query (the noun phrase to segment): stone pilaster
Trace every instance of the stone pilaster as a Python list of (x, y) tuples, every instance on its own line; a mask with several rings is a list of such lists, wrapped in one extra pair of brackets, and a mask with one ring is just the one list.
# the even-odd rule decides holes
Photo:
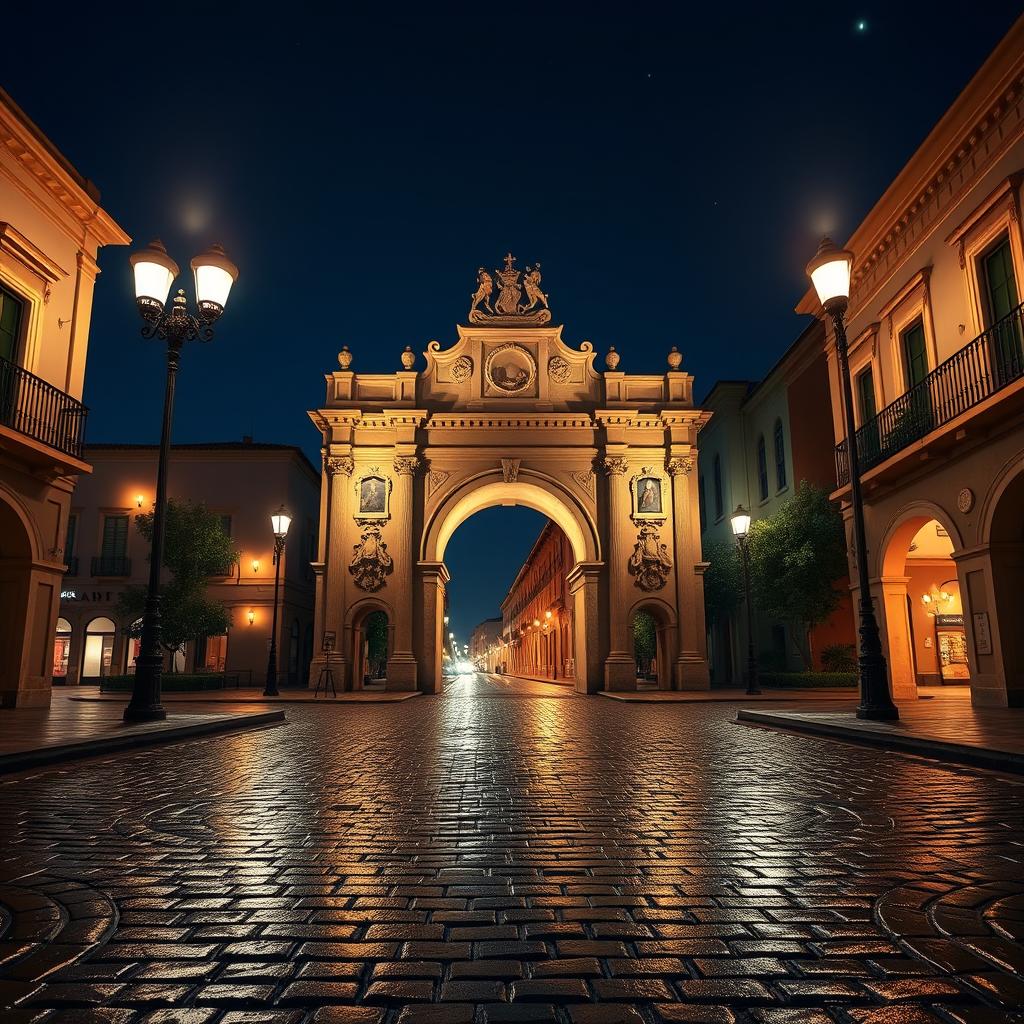
[(575, 691), (581, 693), (594, 693), (600, 689), (602, 670), (600, 655), (599, 585), (603, 563), (581, 563), (576, 564), (567, 576), (566, 580), (573, 610)]
[(336, 649), (325, 662), (333, 671), (335, 686), (338, 690), (352, 689), (351, 640), (345, 629), (345, 613), (348, 606), (348, 579), (346, 553), (344, 549), (345, 531), (350, 515), (350, 482), (355, 460), (349, 455), (330, 455), (326, 460), (325, 468), (328, 480), (328, 520), (326, 533), (327, 543), (323, 588), (324, 609), (322, 629), (336, 633)]
[(388, 580), (388, 599), (395, 613), (394, 647), (387, 668), (387, 688), (394, 690), (414, 690), (417, 685), (417, 661), (413, 648), (413, 576), (415, 544), (413, 528), (414, 475), (420, 465), (420, 459), (414, 455), (396, 455), (393, 466), (396, 478), (391, 499), (391, 517), (388, 533), (392, 541), (395, 561), (394, 573)]
[(617, 455), (606, 455), (601, 465), (608, 477), (609, 512), (608, 523), (609, 554), (608, 565), (609, 635), (609, 652), (605, 661), (605, 688), (611, 690), (630, 690), (636, 688), (636, 666), (630, 643), (627, 609), (629, 602), (627, 566), (629, 557), (628, 532), (630, 521), (630, 503), (626, 478), (628, 464), (625, 457)]
[(672, 479), (677, 622), (677, 649), (673, 683), (677, 689), (698, 690), (711, 688), (707, 656), (703, 577), (704, 567), (701, 560), (699, 513), (693, 458), (689, 456), (672, 457), (666, 465)]
[(417, 642), (417, 650), (419, 670), (418, 679), (419, 688), (426, 693), (437, 693), (442, 689), (442, 653), (446, 639), (443, 624), (446, 586), (450, 578), (444, 562), (419, 562), (418, 567), (420, 582), (420, 604), (423, 635)]

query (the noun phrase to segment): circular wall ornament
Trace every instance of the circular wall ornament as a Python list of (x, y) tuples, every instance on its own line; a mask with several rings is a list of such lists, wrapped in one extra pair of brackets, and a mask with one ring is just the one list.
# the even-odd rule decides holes
[(571, 374), (571, 368), (567, 361), (561, 356), (555, 355), (549, 360), (548, 367), (548, 372), (551, 379), (557, 383), (563, 384), (569, 381)]
[(536, 378), (537, 370), (535, 361), (529, 351), (519, 344), (509, 343), (494, 350), (487, 358), (485, 366), (485, 377), (488, 384), (498, 391), (507, 394), (520, 394), (532, 386)]
[(969, 513), (974, 506), (975, 496), (971, 489), (966, 487), (961, 489), (957, 497), (957, 506), (960, 512), (964, 514)]
[(472, 359), (468, 356), (463, 355), (453, 361), (450, 371), (452, 380), (460, 383), (468, 379), (472, 375), (473, 369)]

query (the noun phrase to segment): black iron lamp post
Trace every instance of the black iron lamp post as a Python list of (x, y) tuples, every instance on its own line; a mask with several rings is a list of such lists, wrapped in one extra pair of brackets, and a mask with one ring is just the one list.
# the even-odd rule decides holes
[(848, 462), (854, 532), (854, 555), (857, 566), (859, 594), (859, 677), (860, 699), (856, 714), (860, 719), (893, 720), (899, 719), (899, 712), (890, 695), (886, 660), (882, 650), (879, 629), (869, 588), (866, 536), (851, 379), (848, 361), (845, 315), (848, 306), (853, 253), (838, 249), (827, 236), (822, 241), (815, 257), (806, 267), (822, 306), (833, 320), (843, 396), (846, 438), (846, 455)]
[(144, 608), (140, 652), (137, 658), (131, 699), (124, 712), (124, 721), (135, 722), (165, 719), (166, 713), (160, 701), (163, 656), (160, 647), (160, 582), (166, 523), (166, 484), (176, 376), (183, 344), (192, 340), (210, 341), (213, 337), (213, 325), (223, 313), (230, 290), (238, 275), (237, 267), (227, 258), (220, 246), (214, 246), (190, 262), (194, 274), (197, 314), (188, 313), (184, 290), (179, 289), (168, 310), (166, 303), (171, 286), (180, 270), (158, 239), (145, 249), (131, 255), (137, 306), (145, 323), (142, 332), (144, 338), (157, 338), (167, 342), (167, 368), (151, 547), (148, 589)]
[(743, 573), (748, 635), (748, 652), (746, 678), (747, 684), (746, 694), (755, 695), (761, 693), (758, 683), (758, 669), (754, 636), (754, 622), (750, 578), (748, 537), (751, 518), (749, 513), (742, 505), (738, 505), (730, 520), (731, 527), (740, 549)]
[(281, 558), (291, 520), (291, 516), (283, 504), (279, 509), (271, 515), (271, 524), (275, 539), (274, 556), (275, 574), (271, 638), (264, 696), (279, 696), (277, 682), (277, 625)]

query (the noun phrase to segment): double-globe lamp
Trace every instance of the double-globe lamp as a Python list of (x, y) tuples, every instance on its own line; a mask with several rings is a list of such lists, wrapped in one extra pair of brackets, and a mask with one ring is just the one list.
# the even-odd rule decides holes
[(196, 314), (188, 312), (184, 289), (179, 289), (168, 308), (167, 301), (170, 290), (179, 273), (178, 265), (168, 254), (162, 242), (156, 240), (129, 258), (133, 273), (137, 308), (145, 323), (141, 332), (144, 339), (157, 338), (167, 344), (167, 367), (152, 535), (148, 586), (143, 615), (140, 652), (137, 658), (131, 698), (124, 713), (125, 721), (147, 721), (165, 719), (166, 713), (160, 701), (162, 665), (159, 589), (166, 527), (166, 485), (176, 377), (183, 343), (194, 340), (212, 341), (213, 325), (223, 313), (232, 287), (238, 276), (238, 269), (227, 257), (220, 246), (215, 245), (190, 261), (195, 283)]
[(277, 641), (278, 609), (281, 559), (292, 517), (283, 504), (270, 517), (275, 546), (273, 558), (275, 569), (275, 575), (271, 629), (271, 636), (264, 694), (266, 696), (279, 696), (277, 682)]
[(740, 550), (742, 563), (747, 620), (748, 652), (746, 678), (748, 694), (753, 695), (761, 693), (758, 683), (758, 668), (755, 648), (753, 611), (750, 578), (748, 537), (751, 519), (750, 512), (739, 504), (729, 521)]
[(890, 695), (887, 667), (881, 644), (879, 629), (870, 592), (863, 500), (860, 476), (858, 441), (854, 412), (844, 315), (848, 309), (853, 258), (852, 252), (840, 249), (827, 237), (822, 240), (817, 253), (806, 268), (822, 306), (832, 319), (842, 386), (846, 437), (845, 452), (849, 473), (854, 534), (853, 556), (856, 562), (859, 594), (859, 703), (856, 714), (861, 719), (896, 720), (900, 715)]

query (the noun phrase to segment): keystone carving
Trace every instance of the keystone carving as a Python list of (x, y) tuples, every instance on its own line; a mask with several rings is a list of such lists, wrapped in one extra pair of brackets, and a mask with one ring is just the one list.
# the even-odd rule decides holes
[(355, 584), (361, 589), (368, 592), (376, 592), (385, 586), (386, 578), (393, 570), (393, 561), (381, 536), (382, 530), (380, 523), (369, 521), (356, 521), (362, 531), (360, 542), (354, 546), (354, 555), (349, 566), (349, 571), (353, 575)]
[(667, 546), (661, 543), (657, 526), (652, 523), (642, 523), (639, 528), (639, 533), (628, 567), (630, 574), (634, 576), (636, 586), (646, 592), (662, 589), (665, 585), (672, 567), (672, 562), (668, 555)]
[(517, 458), (503, 458), (501, 460), (504, 482), (509, 483), (513, 483), (517, 481), (521, 460)]

